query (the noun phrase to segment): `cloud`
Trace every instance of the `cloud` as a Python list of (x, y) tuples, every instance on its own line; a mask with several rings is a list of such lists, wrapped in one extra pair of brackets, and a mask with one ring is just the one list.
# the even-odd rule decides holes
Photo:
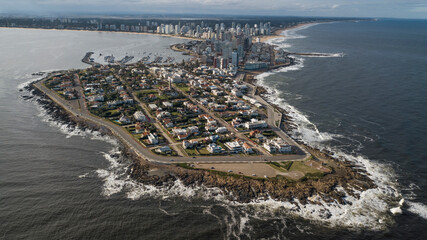
[(127, 13), (136, 14), (159, 13), (216, 14), (243, 14), (266, 15), (322, 16), (343, 17), (413, 17), (427, 18), (425, 14), (427, 7), (426, 0), (313, 0), (202, 0), (89, 0), (0, 0), (0, 11), (5, 12), (9, 11), (14, 12), (41, 12), (62, 14), (67, 13)]

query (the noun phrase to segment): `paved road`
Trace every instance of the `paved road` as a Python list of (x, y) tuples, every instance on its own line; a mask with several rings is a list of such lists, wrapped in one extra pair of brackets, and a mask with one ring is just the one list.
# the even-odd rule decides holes
[[(248, 137), (243, 134), (245, 133), (240, 132), (237, 130), (223, 119), (217, 116), (210, 110), (203, 105), (201, 104), (195, 99), (185, 92), (181, 90), (175, 86), (175, 90), (180, 92), (180, 93), (184, 95), (194, 103), (201, 109), (206, 113), (207, 113), (223, 126), (227, 128), (227, 129), (230, 133), (234, 133), (234, 136), (239, 137), (237, 138), (243, 139), (247, 141), (252, 142)], [(271, 156), (271, 154), (259, 145), (254, 145), (253, 147), (265, 155)]]
[[(75, 116), (91, 122), (95, 123), (108, 129), (124, 144), (136, 153), (140, 157), (149, 161), (163, 163), (192, 163), (196, 162), (211, 163), (222, 163), (253, 162), (276, 161), (299, 160), (304, 160), (307, 156), (306, 154), (294, 155), (258, 156), (226, 155), (215, 156), (179, 157), (167, 157), (155, 154), (149, 149), (143, 146), (129, 133), (123, 128), (111, 122), (93, 115), (84, 107), (79, 108), (73, 107), (65, 100), (52, 90), (46, 88), (43, 84), (44, 80), (34, 84), (39, 90), (43, 92), (56, 103)], [(79, 100), (80, 106), (84, 106), (84, 99), (80, 98)], [(82, 93), (82, 88), (79, 92)]]
[[(169, 146), (174, 150), (181, 156), (188, 156), (188, 155), (185, 151), (175, 144), (173, 144), (177, 142), (176, 141), (168, 135), (167, 130), (165, 129), (156, 121), (154, 116), (152, 116), (146, 104), (141, 101), (132, 91), (128, 91), (132, 97), (134, 99), (135, 99), (144, 110), (145, 114), (153, 121), (154, 121), (153, 124), (157, 129), (165, 138), (170, 144)], [(126, 83), (120, 76), (116, 75), (116, 79), (117, 77), (123, 84), (127, 86), (128, 90), (129, 89), (131, 88)]]
[[(296, 142), (287, 134), (281, 129), (279, 128), (282, 117), (282, 113), (278, 112), (273, 106), (266, 101), (260, 96), (259, 95), (255, 95), (255, 92), (256, 86), (252, 84), (248, 83), (245, 84), (247, 84), (252, 88), (251, 95), (254, 98), (262, 104), (267, 107), (267, 114), (268, 118), (267, 122), (271, 127), (271, 128), (278, 136), (282, 138), (290, 144), (296, 146), (301, 150), (308, 156), (311, 154), (306, 150), (307, 149)], [(279, 122), (279, 125), (276, 124), (276, 122)]]

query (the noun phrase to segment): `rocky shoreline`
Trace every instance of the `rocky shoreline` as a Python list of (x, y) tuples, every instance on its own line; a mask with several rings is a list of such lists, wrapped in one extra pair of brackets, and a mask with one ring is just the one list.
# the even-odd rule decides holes
[[(162, 164), (156, 164), (140, 158), (123, 144), (121, 144), (120, 149), (125, 159), (130, 159), (131, 163), (127, 171), (131, 178), (141, 183), (164, 187), (173, 185), (175, 181), (179, 180), (186, 186), (198, 186), (213, 187), (221, 189), (228, 200), (240, 202), (244, 203), (259, 200), (272, 199), (280, 201), (291, 201), (298, 199), (300, 203), (314, 202), (309, 200), (316, 196), (321, 196), (323, 201), (330, 202), (336, 201), (342, 204), (352, 204), (345, 201), (346, 196), (343, 192), (337, 189), (338, 186), (342, 187), (347, 193), (353, 196), (358, 197), (357, 191), (363, 191), (375, 186), (371, 179), (368, 177), (365, 171), (357, 169), (348, 162), (336, 160), (330, 157), (328, 153), (315, 150), (324, 157), (329, 159), (333, 166), (333, 172), (322, 177), (309, 177), (299, 181), (295, 181), (284, 178), (274, 178), (268, 179), (254, 178), (238, 175), (206, 170), (188, 168), (181, 166)], [(103, 135), (114, 136), (109, 130), (92, 123), (84, 121), (73, 116), (46, 96), (43, 92), (34, 87), (33, 83), (26, 87), (26, 90), (37, 96), (36, 100), (55, 121), (65, 124), (70, 128), (78, 128), (82, 130), (98, 131)], [(27, 99), (33, 98), (33, 96), (22, 96)]]

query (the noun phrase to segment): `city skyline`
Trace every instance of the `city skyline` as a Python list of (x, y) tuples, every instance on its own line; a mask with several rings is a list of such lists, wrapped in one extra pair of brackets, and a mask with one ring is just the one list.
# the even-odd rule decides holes
[(297, 1), (283, 0), (274, 0), (260, 1), (250, 0), (246, 1), (228, 0), (221, 0), (217, 1), (207, 0), (179, 0), (175, 1), (167, 0), (162, 0), (153, 2), (145, 0), (126, 0), (122, 1), (114, 0), (108, 2), (97, 0), (89, 0), (85, 1), (77, 0), (67, 0), (63, 1), (55, 0), (38, 0), (34, 1), (26, 0), (0, 0), (1, 9), (0, 14), (42, 14), (46, 15), (71, 14), (147, 14), (151, 13), (162, 14), (192, 14), (257, 15), (292, 16), (314, 16), (339, 17), (402, 18), (427, 18), (427, 2), (419, 0), (372, 0), (347, 1), (329, 0), (324, 1), (304, 0)]

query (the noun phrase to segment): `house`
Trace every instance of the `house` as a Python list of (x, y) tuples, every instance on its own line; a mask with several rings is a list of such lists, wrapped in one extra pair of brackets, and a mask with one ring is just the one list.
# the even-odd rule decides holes
[(242, 126), (242, 121), (241, 119), (236, 117), (236, 118), (232, 120), (231, 124), (234, 128), (238, 128)]
[(174, 75), (174, 76), (168, 78), (168, 80), (172, 83), (181, 83), (183, 82), (182, 78), (178, 75)]
[(250, 129), (266, 128), (268, 127), (267, 123), (263, 120), (251, 119), (251, 121), (244, 124), (245, 128)]
[(208, 123), (205, 125), (205, 130), (208, 131), (215, 131), (217, 129), (217, 125), (216, 124), (212, 124)]
[(156, 151), (162, 153), (166, 153), (164, 154), (170, 153), (172, 152), (171, 148), (168, 146), (164, 146), (157, 148)]
[(149, 143), (154, 145), (157, 144), (158, 144), (159, 140), (158, 142), (158, 138), (156, 134), (150, 133), (148, 136), (148, 141)]
[(194, 147), (194, 145), (189, 141), (184, 140), (182, 143), (183, 148), (186, 149), (190, 149)]
[(155, 116), (159, 119), (161, 119), (166, 117), (170, 117), (172, 115), (170, 113), (166, 111), (163, 111), (159, 113)]
[(231, 93), (237, 97), (239, 97), (243, 96), (243, 93), (238, 89), (232, 89)]
[(216, 104), (213, 106), (213, 110), (215, 111), (222, 112), (220, 111), (224, 111), (228, 108), (227, 107), (226, 105)]
[(248, 110), (251, 117), (259, 116), (259, 113), (255, 110), (252, 109)]
[(186, 132), (182, 134), (178, 134), (177, 136), (179, 140), (187, 139), (189, 136), (190, 135)]
[(292, 147), (280, 138), (274, 138), (276, 139), (268, 140), (263, 144), (263, 146), (264, 148), (271, 153), (289, 153), (292, 151)]
[(245, 142), (242, 147), (244, 152), (249, 154), (254, 152), (253, 148), (247, 143)]
[(223, 149), (221, 147), (214, 143), (212, 143), (208, 145), (207, 148), (207, 149), (210, 153), (215, 154), (222, 153)]
[(176, 128), (172, 129), (172, 131), (173, 135), (177, 136), (178, 135), (186, 134), (188, 132), (184, 129), (179, 128)]
[(255, 137), (259, 143), (264, 142), (267, 138), (263, 135), (264, 134), (259, 133), (255, 134)]
[(104, 100), (104, 95), (98, 94), (100, 95), (93, 95), (88, 97), (88, 101), (92, 102), (93, 101), (103, 102)]
[(186, 149), (190, 149), (196, 147), (198, 145), (198, 141), (196, 140), (189, 140), (191, 141), (184, 140), (182, 143), (183, 148)]
[(268, 152), (273, 153), (277, 152), (277, 150), (275, 146), (271, 143), (272, 142), (267, 141), (263, 144), (263, 146)]
[(255, 137), (256, 135), (261, 133), (260, 130), (252, 130), (249, 134), (250, 137)]
[(220, 127), (216, 129), (215, 132), (219, 134), (228, 132), (227, 128), (225, 127)]
[(156, 104), (150, 104), (148, 105), (151, 110), (156, 110), (158, 108)]
[(234, 141), (232, 142), (226, 142), (225, 145), (230, 151), (230, 152), (234, 153), (238, 153), (243, 151), (243, 149), (241, 145), (238, 141)]
[(127, 124), (131, 123), (130, 119), (126, 116), (123, 114), (122, 114), (119, 120), (120, 123), (123, 124)]
[(170, 101), (166, 101), (162, 103), (164, 107), (168, 107), (172, 108), (173, 107), (173, 103), (169, 102)]
[(218, 135), (213, 135), (209, 137), (209, 141), (210, 140), (213, 142), (215, 142), (220, 139), (220, 136)]
[(187, 132), (190, 134), (197, 135), (199, 134), (199, 128), (196, 126), (192, 126), (187, 128)]
[(174, 123), (173, 122), (170, 118), (164, 118), (163, 121), (164, 125), (168, 128), (174, 127)]
[(140, 134), (138, 133), (142, 133), (144, 129), (139, 122), (135, 124), (135, 133)]
[(152, 101), (156, 100), (157, 98), (158, 97), (154, 94), (149, 94), (148, 97), (149, 100)]
[(125, 96), (124, 98), (123, 96), (123, 102), (129, 104), (133, 104), (134, 100), (130, 97), (129, 96)]
[(223, 96), (224, 94), (224, 92), (220, 90), (215, 90), (217, 89), (213, 90), (212, 91), (213, 95), (218, 96)]
[(274, 141), (277, 148), (277, 151), (280, 153), (289, 153), (293, 150), (292, 149), (291, 145), (290, 145), (282, 139), (280, 138), (275, 138)]
[(144, 122), (147, 121), (147, 117), (140, 111), (136, 111), (133, 115), (136, 121)]

